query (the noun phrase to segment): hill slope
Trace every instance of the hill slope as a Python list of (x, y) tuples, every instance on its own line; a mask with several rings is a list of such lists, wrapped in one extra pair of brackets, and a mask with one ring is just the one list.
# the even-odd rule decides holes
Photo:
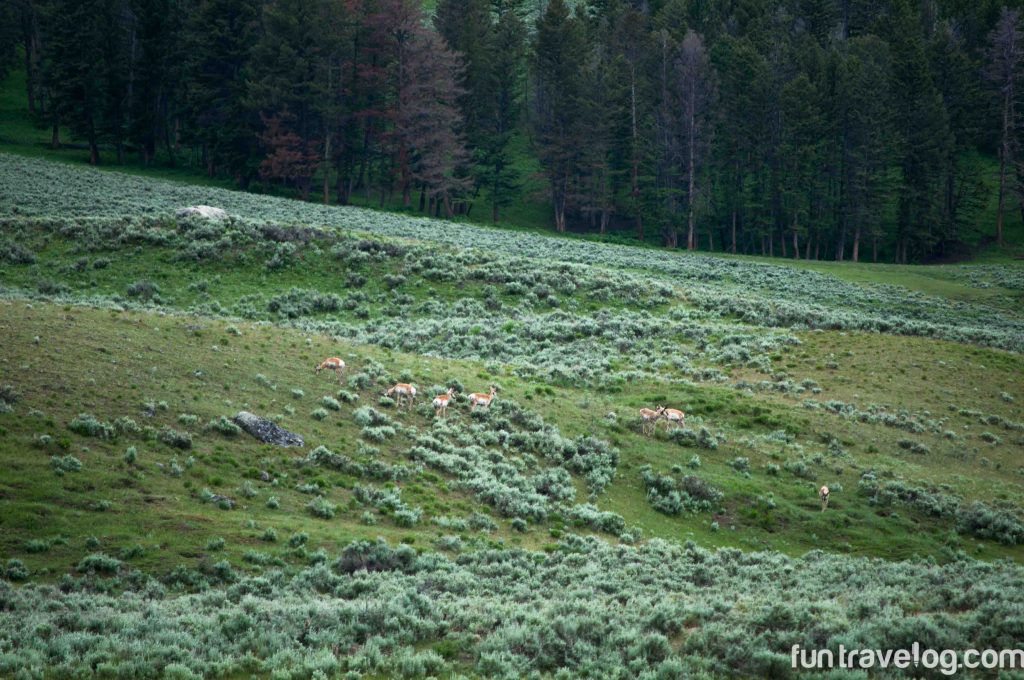
[[(931, 556), (945, 563), (943, 579), (982, 579), (990, 588), (1020, 575), (1011, 562), (987, 572), (972, 559), (1021, 558), (1024, 424), (1022, 269), (1009, 266), (895, 270), (944, 297), (792, 268), (564, 240), (312, 205), (96, 172), (2, 155), (0, 162), (0, 332), (5, 340), (2, 361), (0, 548), (7, 579), (61, 584), (61, 607), (109, 608), (106, 591), (154, 589), (167, 622), (196, 606), (195, 630), (220, 620), (225, 673), (311, 667), (270, 650), (293, 650), (295, 636), (309, 636), (327, 671), (434, 673), (447, 666), (484, 675), (593, 668), (674, 669), (684, 651), (688, 671), (761, 673), (782, 663), (788, 639), (752, 635), (763, 615), (797, 621), (781, 626), (809, 644), (810, 624), (798, 612), (857, 593), (856, 580), (830, 587), (829, 572), (864, 573), (873, 589), (905, 587), (900, 606), (935, 624), (948, 606), (973, 610), (962, 642), (993, 642), (1003, 629), (985, 629), (979, 602), (942, 603), (922, 579), (927, 566), (867, 560)], [(561, 615), (601, 619), (615, 598), (629, 603), (614, 624), (602, 624), (586, 651), (534, 652), (517, 635), (544, 635)], [(518, 597), (528, 610), (549, 595), (531, 578), (567, 584), (580, 571), (579, 597), (607, 597), (604, 604), (521, 619), (518, 633), (489, 619)], [(41, 642), (3, 633), (18, 642), (0, 670), (14, 672), (20, 663), (69, 670), (85, 657), (53, 650), (82, 628), (38, 615), (55, 633)], [(301, 614), (315, 590), (376, 607), (386, 591), (404, 602), (351, 630), (326, 622), (340, 611)], [(307, 440), (301, 451), (260, 445), (226, 421), (241, 408), (269, 416)], [(418, 624), (382, 622), (418, 606), (408, 598), (440, 578), (467, 585), (418, 613)], [(643, 434), (636, 409), (661, 403), (687, 410), (686, 427)], [(183, 663), (210, 675), (217, 656), (181, 657), (196, 640), (183, 637), (149, 665)], [(174, 209), (196, 202), (224, 206), (234, 217), (222, 223), (174, 219)], [(775, 612), (766, 593), (739, 611), (728, 607), (766, 577), (792, 605)], [(416, 383), (424, 397), (404, 411), (379, 395), (396, 380)], [(0, 603), (27, 612), (52, 590), (0, 588)], [(249, 596), (283, 617), (265, 636), (240, 643), (262, 616), (245, 608)], [(460, 396), (447, 419), (436, 418), (425, 397), (452, 385)], [(854, 635), (889, 616), (878, 611), (856, 623), (837, 613), (833, 636)], [(674, 595), (662, 625), (645, 618), (647, 599), (668, 588)], [(463, 395), (494, 384), (499, 396), (492, 408), (471, 413)], [(330, 354), (349, 362), (342, 384), (311, 368)], [(640, 651), (607, 656), (593, 650), (627, 632)], [(138, 613), (126, 605), (102, 625), (133, 632)], [(235, 603), (216, 612), (194, 599), (196, 591)], [(842, 554), (814, 562), (789, 560), (814, 548)], [(822, 513), (815, 492), (822, 482), (833, 488), (831, 507)], [(771, 554), (707, 553), (686, 542)], [(622, 581), (632, 569), (653, 570), (646, 586)], [(733, 635), (748, 639), (740, 656), (726, 650)], [(123, 664), (137, 657), (112, 650), (105, 662)], [(391, 544), (345, 548), (354, 538)], [(796, 593), (798, 573), (818, 584)], [(676, 574), (694, 586), (669, 587)]]

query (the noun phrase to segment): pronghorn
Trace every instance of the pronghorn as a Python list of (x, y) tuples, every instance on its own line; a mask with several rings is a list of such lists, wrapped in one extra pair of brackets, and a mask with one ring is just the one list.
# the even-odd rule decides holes
[(486, 394), (482, 393), (472, 393), (468, 395), (468, 399), (471, 405), (471, 410), (475, 410), (476, 405), (489, 407), (496, 396), (496, 388), (492, 385), (490, 388), (490, 392)]
[(337, 357), (332, 357), (326, 359), (314, 368), (317, 375), (322, 370), (331, 370), (336, 372), (340, 383), (342, 380), (342, 374), (345, 368), (345, 364), (343, 360)]
[(397, 406), (400, 408), (402, 404), (402, 398), (407, 396), (409, 403), (409, 408), (411, 408), (416, 395), (416, 389), (412, 384), (397, 383), (385, 392), (385, 396), (390, 397), (397, 395)]
[(663, 417), (666, 423), (665, 428), (668, 429), (669, 423), (673, 423), (675, 430), (681, 427), (685, 427), (685, 413), (681, 410), (670, 408), (665, 408), (663, 412)]
[(645, 434), (651, 434), (653, 431), (657, 421), (662, 417), (665, 410), (665, 406), (659, 406), (655, 411), (647, 408), (641, 408), (639, 411), (642, 423), (642, 432)]
[(455, 389), (453, 388), (449, 388), (446, 393), (437, 395), (433, 400), (432, 404), (435, 409), (435, 416), (446, 416), (446, 412), (450, 401), (454, 395)]
[(819, 491), (819, 495), (822, 505), (822, 512), (824, 512), (828, 506), (830, 490), (827, 486), (823, 485)]

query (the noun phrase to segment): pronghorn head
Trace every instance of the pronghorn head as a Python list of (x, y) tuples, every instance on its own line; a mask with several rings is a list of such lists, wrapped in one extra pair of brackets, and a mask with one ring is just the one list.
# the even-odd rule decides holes
[(496, 394), (496, 388), (494, 385), (490, 385), (490, 394), (492, 398), (497, 395)]
[(828, 487), (823, 485), (820, 489), (819, 493), (822, 498), (826, 498), (828, 497), (830, 492)]
[(314, 370), (315, 374), (318, 374), (321, 370), (322, 366), (321, 364), (317, 364), (316, 366), (315, 364)]
[(660, 415), (664, 412), (666, 407), (662, 405), (659, 405), (655, 411), (656, 414)]
[(395, 387), (390, 387), (392, 388), (387, 389), (384, 394), (383, 396), (390, 397), (392, 397), (395, 391)]

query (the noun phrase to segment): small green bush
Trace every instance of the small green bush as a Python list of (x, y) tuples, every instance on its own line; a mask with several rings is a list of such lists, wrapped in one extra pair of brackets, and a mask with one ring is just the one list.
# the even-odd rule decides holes
[(157, 435), (158, 441), (172, 447), (187, 450), (192, 448), (193, 443), (191, 434), (187, 432), (183, 432), (175, 430), (167, 426), (163, 426), (159, 431)]
[(107, 422), (100, 421), (90, 414), (84, 413), (74, 418), (69, 424), (68, 428), (72, 431), (80, 435), (105, 439), (113, 439), (116, 435), (116, 431), (113, 425)]
[(307, 504), (307, 509), (313, 516), (325, 519), (332, 519), (335, 515), (338, 507), (320, 495)]

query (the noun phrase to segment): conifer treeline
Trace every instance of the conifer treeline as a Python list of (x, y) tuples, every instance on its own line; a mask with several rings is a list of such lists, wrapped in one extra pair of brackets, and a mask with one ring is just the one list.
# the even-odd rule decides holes
[[(93, 163), (136, 155), (146, 163), (190, 163), (235, 179), (242, 188), (267, 181), (293, 187), (302, 197), (345, 204), (355, 197), (445, 216), (487, 209), (495, 221), (513, 201), (535, 200), (523, 187), (534, 167), (541, 167), (555, 230), (625, 232), (666, 245), (805, 258), (924, 260), (960, 247), (988, 201), (999, 201), (999, 239), (1005, 211), (1018, 209), (1024, 169), (1019, 163), (1020, 99), (1024, 56), (1018, 11), (990, 0), (731, 0), (583, 0), (571, 8), (562, 0), (441, 0), (431, 17), (413, 0), (16, 0), (0, 12), (0, 71), (24, 57), (29, 109), (58, 135), (62, 125), (87, 143)], [(998, 181), (982, 182), (994, 158), (998, 158)]]

